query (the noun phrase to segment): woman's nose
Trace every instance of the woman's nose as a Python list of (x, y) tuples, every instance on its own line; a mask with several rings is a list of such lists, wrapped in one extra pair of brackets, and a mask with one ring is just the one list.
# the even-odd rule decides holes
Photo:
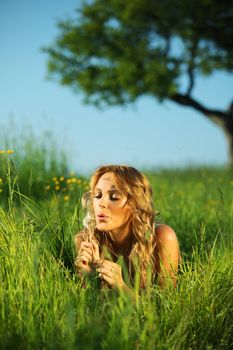
[(107, 205), (107, 200), (104, 196), (100, 199), (99, 204), (99, 206), (102, 207), (106, 207)]

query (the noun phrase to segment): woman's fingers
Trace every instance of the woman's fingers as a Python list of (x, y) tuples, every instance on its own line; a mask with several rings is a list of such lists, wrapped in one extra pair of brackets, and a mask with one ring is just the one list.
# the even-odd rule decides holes
[(112, 288), (115, 287), (120, 287), (122, 286), (124, 282), (122, 276), (121, 266), (111, 261), (105, 260), (99, 260), (98, 263), (97, 269), (96, 269), (99, 274), (99, 277), (106, 281)]
[(89, 260), (86, 256), (82, 255), (78, 256), (75, 260), (75, 265), (78, 266), (82, 265), (84, 262), (84, 264), (88, 264)]
[(82, 258), (86, 258), (88, 262), (92, 262), (92, 256), (93, 255), (89, 254), (90, 253), (86, 251), (82, 251), (79, 256)]
[[(88, 253), (90, 257), (91, 262), (93, 258), (93, 254), (92, 245), (87, 242), (87, 243), (89, 244), (81, 244), (79, 251), (79, 254), (82, 254), (84, 252)], [(82, 243), (86, 243), (86, 242), (82, 242)]]
[(82, 256), (78, 256), (75, 260), (75, 265), (78, 271), (80, 272), (89, 273), (91, 272), (91, 268), (88, 263), (89, 263), (89, 261), (87, 257), (80, 255)]
[(103, 267), (109, 269), (114, 267), (115, 263), (112, 262), (112, 261), (100, 259), (96, 259), (98, 260), (94, 260), (94, 263), (97, 268), (99, 267)]
[(81, 241), (80, 250), (90, 250), (88, 251), (92, 252), (92, 248), (93, 250), (92, 245), (92, 244), (88, 242), (84, 242), (86, 241), (82, 242)]
[(102, 274), (100, 274), (99, 277), (100, 277), (105, 281), (106, 281), (111, 288), (115, 285), (114, 284), (111, 278), (106, 275)]
[(99, 247), (97, 243), (93, 240), (90, 242), (85, 241), (81, 242), (79, 251), (78, 255), (75, 260), (75, 265), (78, 270), (84, 272), (90, 272), (92, 268), (90, 265), (93, 261), (100, 258), (99, 253)]
[(83, 246), (90, 247), (91, 248), (92, 247), (92, 243), (87, 241), (82, 241), (80, 245)]
[(98, 272), (101, 274), (99, 275), (104, 275), (110, 277), (114, 276), (113, 275), (113, 274), (112, 270), (104, 269), (105, 268), (101, 268), (97, 269), (97, 273)]
[(94, 260), (98, 260), (100, 258), (99, 251), (99, 247), (97, 243), (93, 240), (91, 240), (93, 252), (93, 258)]
[(87, 242), (85, 241), (81, 242), (80, 249), (80, 251), (88, 251), (90, 255), (91, 255), (93, 260), (96, 260), (100, 258), (99, 251), (99, 247), (97, 243), (93, 240), (90, 241), (92, 242)]
[(118, 279), (119, 279), (116, 273), (113, 269), (105, 268), (104, 269), (103, 267), (96, 270), (99, 272), (99, 277), (108, 283), (108, 285), (112, 288), (118, 285)]
[(77, 256), (75, 261), (75, 265), (77, 268), (82, 270), (87, 268), (87, 266), (89, 270), (91, 268), (87, 265), (92, 262), (93, 258), (92, 250), (91, 248), (91, 244), (87, 242), (82, 242), (80, 246), (80, 248), (78, 256)]

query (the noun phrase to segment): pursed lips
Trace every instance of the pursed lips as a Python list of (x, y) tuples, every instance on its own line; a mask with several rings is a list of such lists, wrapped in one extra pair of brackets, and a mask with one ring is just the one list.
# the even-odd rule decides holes
[(101, 220), (101, 219), (104, 220), (110, 217), (102, 213), (98, 213), (100, 214), (97, 214), (97, 218)]

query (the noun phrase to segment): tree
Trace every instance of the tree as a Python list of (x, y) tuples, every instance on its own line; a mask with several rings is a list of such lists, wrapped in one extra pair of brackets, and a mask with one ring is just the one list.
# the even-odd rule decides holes
[(60, 33), (55, 42), (44, 50), (49, 55), (48, 70), (51, 76), (58, 78), (61, 84), (70, 86), (76, 91), (84, 91), (86, 102), (98, 105), (120, 105), (133, 102), (139, 97), (145, 94), (153, 96), (161, 102), (168, 99), (183, 106), (188, 106), (199, 112), (222, 128), (228, 140), (230, 161), (233, 165), (233, 101), (227, 110), (220, 110), (207, 107), (192, 96), (197, 77), (201, 75), (210, 75), (217, 70), (232, 72), (233, 64), (233, 0), (220, 0), (112, 0), (85, 0), (76, 11), (76, 18), (69, 18), (58, 23)]

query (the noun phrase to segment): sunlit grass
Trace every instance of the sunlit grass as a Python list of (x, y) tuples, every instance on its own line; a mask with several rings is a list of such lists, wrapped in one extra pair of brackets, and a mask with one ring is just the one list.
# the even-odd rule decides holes
[[(232, 251), (230, 247), (220, 248), (215, 244), (208, 253), (202, 248), (193, 252), (192, 260), (185, 260), (181, 268), (177, 290), (169, 290), (162, 292), (156, 287), (142, 293), (137, 305), (125, 296), (119, 296), (108, 291), (99, 292), (94, 280), (89, 282), (87, 290), (80, 289), (80, 283), (74, 273), (64, 265), (63, 257), (55, 256), (54, 251), (55, 247), (44, 237), (43, 227), (40, 228), (28, 221), (27, 215), (21, 222), (1, 210), (0, 240), (1, 254), (0, 286), (1, 304), (0, 322), (1, 326), (0, 336), (3, 349), (11, 344), (21, 348), (52, 348), (57, 347), (65, 349), (86, 348), (94, 348), (97, 341), (100, 348), (151, 348), (156, 345), (161, 348), (175, 349), (196, 348), (230, 348), (232, 328), (232, 296), (233, 290)], [(72, 252), (72, 229), (65, 229), (70, 252)], [(48, 222), (47, 236), (54, 243), (55, 232), (49, 227), (52, 223)], [(57, 230), (57, 238), (65, 246), (64, 240)]]
[(232, 239), (233, 217), (233, 176), (230, 170), (220, 168), (175, 170), (155, 172), (147, 174), (153, 186), (155, 207), (160, 213), (157, 220), (168, 223), (175, 229), (179, 238), (183, 260), (180, 269), (177, 288), (162, 291), (155, 285), (137, 295), (136, 302), (125, 295), (121, 295), (110, 290), (99, 291), (98, 280), (94, 274), (88, 282), (86, 291), (81, 286), (81, 282), (75, 274), (73, 262), (75, 255), (73, 243), (73, 235), (82, 228), (83, 213), (80, 204), (80, 198), (83, 192), (88, 190), (88, 179), (74, 173), (70, 173), (65, 158), (53, 158), (51, 153), (50, 161), (43, 159), (45, 152), (34, 146), (28, 151), (30, 157), (24, 153), (18, 156), (18, 150), (14, 148), (14, 153), (0, 153), (0, 200), (2, 204), (0, 211), (0, 349), (7, 349), (205, 349), (229, 349), (233, 347), (232, 337), (233, 331), (233, 267)]

